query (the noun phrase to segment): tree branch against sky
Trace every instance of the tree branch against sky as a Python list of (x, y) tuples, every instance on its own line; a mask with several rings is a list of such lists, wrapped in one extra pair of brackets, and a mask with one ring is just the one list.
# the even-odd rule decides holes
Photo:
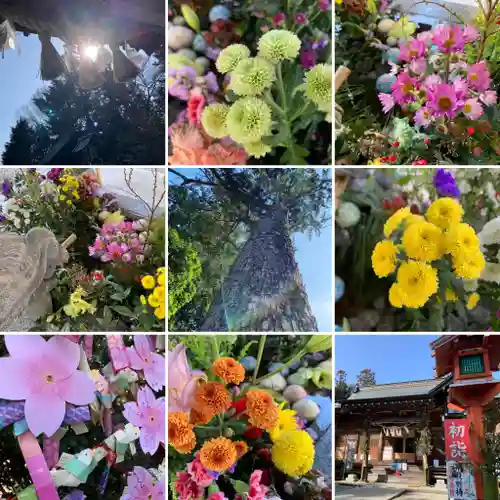
[[(289, 310), (282, 301), (297, 300), (293, 310), (301, 309), (300, 303), (304, 304), (303, 315), (311, 317), (307, 331), (315, 331), (313, 315), (316, 309), (321, 317), (320, 326), (321, 331), (331, 330), (331, 202), (332, 179), (329, 169), (233, 169), (181, 169), (169, 168), (169, 226), (195, 244), (203, 266), (206, 289), (202, 285), (199, 290), (206, 300), (204, 308), (205, 315), (211, 303), (218, 310), (210, 328), (237, 328), (254, 316), (263, 314), (264, 309)], [(305, 284), (309, 295), (313, 296), (312, 313), (308, 309), (307, 298), (295, 260), (295, 249), (302, 267), (307, 269)], [(264, 276), (248, 276), (247, 268), (263, 271), (268, 282), (264, 286), (261, 280)], [(262, 319), (265, 328), (271, 328), (272, 322), (279, 331), (280, 314), (268, 323)], [(319, 251), (317, 243), (314, 252), (312, 238), (322, 242)], [(253, 301), (254, 306), (259, 302), (259, 313), (248, 305)], [(315, 259), (319, 255), (325, 256), (324, 261)], [(309, 240), (304, 239), (303, 234), (309, 235)], [(297, 324), (290, 329), (302, 328)], [(294, 235), (294, 245), (289, 238)]]

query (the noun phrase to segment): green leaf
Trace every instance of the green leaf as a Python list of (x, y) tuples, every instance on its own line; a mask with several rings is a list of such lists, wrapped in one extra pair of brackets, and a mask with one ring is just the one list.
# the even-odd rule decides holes
[(237, 359), (239, 361), (244, 357), (245, 357), (248, 351), (253, 344), (257, 344), (259, 342), (255, 340), (248, 342), (243, 348), (240, 353)]
[(230, 480), (237, 494), (243, 494), (248, 493), (249, 489), (249, 488), (248, 484), (238, 480)]
[(332, 349), (332, 335), (331, 334), (327, 335), (313, 335), (304, 348), (308, 353), (312, 353), (324, 351)]
[(368, 0), (366, 9), (369, 13), (373, 14), (377, 12), (377, 6), (375, 0)]
[(110, 306), (110, 308), (122, 316), (128, 317), (131, 318), (136, 318), (136, 314), (128, 308), (127, 307), (118, 305), (119, 306)]
[(214, 481), (208, 488), (208, 494), (210, 495), (214, 493), (220, 492), (220, 490), (216, 483)]

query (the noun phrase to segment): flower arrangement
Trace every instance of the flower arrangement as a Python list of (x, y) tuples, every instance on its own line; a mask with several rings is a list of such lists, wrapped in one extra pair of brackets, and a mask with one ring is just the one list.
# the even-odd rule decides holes
[[(168, 353), (169, 389), (168, 439), (171, 452), (169, 460), (176, 464), (171, 473), (171, 490), (179, 500), (202, 499), (225, 500), (230, 498), (249, 499), (263, 499), (279, 496), (278, 487), (271, 479), (276, 474), (283, 476), (288, 483), (296, 481), (298, 486), (314, 484), (312, 471), (315, 455), (314, 430), (304, 428), (305, 421), (297, 416), (305, 407), (315, 415), (305, 414), (306, 419), (315, 420), (320, 408), (304, 399), (307, 393), (300, 385), (290, 385), (284, 398), (278, 398), (276, 390), (270, 389), (273, 377), (279, 377), (308, 353), (316, 353), (331, 348), (331, 336), (314, 337), (286, 363), (270, 367), (267, 375), (257, 377), (266, 341), (264, 336), (260, 341), (258, 359), (242, 356), (239, 361), (233, 357), (220, 354), (217, 339), (211, 337), (213, 360), (206, 371), (192, 370), (188, 362), (188, 352), (183, 344), (178, 344)], [(331, 364), (329, 373), (331, 389)], [(248, 351), (249, 343), (242, 351)], [(286, 408), (287, 404), (298, 408)]]

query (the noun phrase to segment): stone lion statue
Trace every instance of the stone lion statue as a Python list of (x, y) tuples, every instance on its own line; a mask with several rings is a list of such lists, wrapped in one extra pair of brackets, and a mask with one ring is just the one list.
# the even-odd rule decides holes
[(49, 230), (44, 228), (33, 228), (25, 236), (13, 233), (0, 233), (0, 331), (26, 331), (33, 327), (38, 319), (52, 311), (52, 304), (50, 291), (55, 285), (55, 274), (58, 267), (66, 263), (69, 257), (64, 244), (60, 244), (53, 233)]

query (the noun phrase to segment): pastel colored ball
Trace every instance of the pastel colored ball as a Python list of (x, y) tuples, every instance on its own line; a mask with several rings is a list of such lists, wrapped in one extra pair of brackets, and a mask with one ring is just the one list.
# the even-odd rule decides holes
[(396, 76), (394, 75), (388, 74), (384, 74), (379, 76), (376, 82), (376, 88), (379, 92), (386, 93), (392, 93), (392, 86), (395, 81), (396, 81)]
[(401, 61), (399, 60), (400, 54), (400, 49), (395, 47), (391, 47), (393, 48), (388, 49), (384, 56), (385, 60), (389, 61), (390, 62), (397, 63)]
[(221, 5), (217, 5), (212, 8), (209, 12), (209, 19), (211, 23), (213, 23), (220, 19), (226, 21), (230, 18), (231, 12), (227, 7)]
[(251, 372), (255, 371), (257, 361), (255, 357), (251, 356), (245, 356), (240, 360), (240, 364), (244, 367), (246, 371)]
[(204, 53), (207, 47), (207, 43), (205, 39), (202, 34), (197, 34), (194, 39), (192, 45), (192, 47), (195, 51), (200, 53)]
[(283, 391), (283, 397), (290, 403), (294, 403), (300, 400), (305, 398), (308, 394), (306, 390), (302, 386), (298, 385), (290, 385)]
[(343, 280), (339, 277), (335, 275), (335, 302), (336, 302), (342, 298), (345, 292), (345, 284)]
[[(284, 364), (282, 363), (274, 362), (276, 363), (271, 363), (268, 368), (268, 373), (275, 371), (284, 366)], [(280, 372), (284, 377), (288, 376), (289, 372), (289, 370), (290, 369), (286, 368), (280, 371)]]
[(320, 407), (313, 401), (306, 399), (302, 399), (295, 403), (292, 408), (296, 412), (298, 417), (304, 420), (311, 421), (316, 419), (320, 412)]

